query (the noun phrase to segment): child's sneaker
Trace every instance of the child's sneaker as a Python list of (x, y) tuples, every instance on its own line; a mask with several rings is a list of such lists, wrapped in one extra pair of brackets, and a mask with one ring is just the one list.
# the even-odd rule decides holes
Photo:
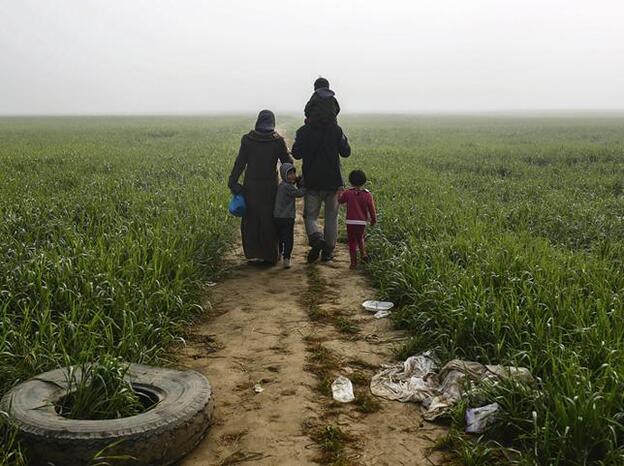
[(357, 267), (357, 255), (353, 254), (351, 254), (350, 259), (351, 259), (350, 268), (351, 269), (356, 269)]
[(291, 259), (289, 258), (284, 258), (283, 260), (283, 264), (284, 268), (290, 268), (291, 266)]

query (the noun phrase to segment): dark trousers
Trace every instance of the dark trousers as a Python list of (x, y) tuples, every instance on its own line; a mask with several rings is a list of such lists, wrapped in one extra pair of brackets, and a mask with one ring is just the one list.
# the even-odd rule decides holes
[(286, 259), (290, 259), (294, 243), (294, 218), (274, 218), (275, 226), (278, 238), (279, 250), (279, 255), (284, 257)]

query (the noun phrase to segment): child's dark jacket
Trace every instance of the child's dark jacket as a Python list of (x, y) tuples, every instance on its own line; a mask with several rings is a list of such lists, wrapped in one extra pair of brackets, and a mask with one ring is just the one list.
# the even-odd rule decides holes
[(328, 88), (318, 88), (312, 95), (305, 107), (304, 113), (309, 123), (318, 126), (326, 126), (337, 123), (337, 116), (340, 111), (340, 107), (333, 91)]

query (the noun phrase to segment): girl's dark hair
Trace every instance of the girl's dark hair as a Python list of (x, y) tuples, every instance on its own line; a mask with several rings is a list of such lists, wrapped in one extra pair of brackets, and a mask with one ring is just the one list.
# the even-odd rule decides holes
[(361, 170), (354, 170), (350, 172), (349, 177), (349, 181), (351, 185), (356, 186), (361, 186), (365, 184), (367, 180), (366, 174)]

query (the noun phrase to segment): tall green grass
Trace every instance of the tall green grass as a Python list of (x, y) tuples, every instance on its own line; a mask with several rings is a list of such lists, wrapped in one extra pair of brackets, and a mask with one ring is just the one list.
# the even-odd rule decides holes
[[(401, 304), (395, 322), (413, 335), (404, 353), (435, 347), (442, 358), (461, 357), (480, 361), (528, 366), (539, 381), (535, 387), (503, 383), (468, 404), (496, 401), (504, 408), (498, 427), (484, 437), (521, 451), (521, 464), (624, 464), (623, 336), (624, 170), (624, 118), (399, 117), (341, 117), (354, 150), (344, 169), (364, 167), (380, 210), (380, 225), (370, 231), (374, 260), (369, 268), (383, 295)], [(71, 362), (76, 365), (108, 354), (135, 362), (162, 363), (166, 346), (175, 340), (198, 309), (201, 282), (219, 271), (221, 256), (231, 240), (236, 222), (225, 213), (228, 194), (224, 184), (242, 133), (247, 130), (251, 119), (231, 118), (162, 118), (0, 119), (0, 324), (0, 393), (35, 373)], [(498, 461), (489, 444), (473, 448), (465, 442), (458, 447), (460, 456), (474, 464)], [(19, 457), (13, 442), (0, 455)], [(286, 120), (286, 127), (294, 130), (295, 120)], [(11, 428), (0, 428), (11, 441)]]
[(220, 271), (222, 257), (231, 243), (236, 222), (227, 212), (228, 193), (224, 181), (237, 151), (240, 134), (248, 128), (247, 118), (215, 118), (98, 118), (0, 119), (0, 340), (0, 395), (20, 382), (40, 372), (68, 364), (92, 363), (105, 353), (127, 361), (160, 364), (166, 359), (165, 348), (181, 336), (183, 327), (200, 309), (201, 284)]
[(0, 464), (4, 466), (25, 466), (27, 463), (18, 440), (18, 430), (7, 413), (0, 411)]
[(116, 419), (138, 415), (154, 404), (146, 398), (141, 399), (141, 393), (135, 391), (131, 383), (126, 380), (126, 375), (129, 369), (129, 364), (119, 358), (104, 354), (96, 361), (78, 366), (71, 366), (66, 370), (67, 386), (65, 395), (57, 407), (60, 414), (71, 419), (86, 419), (90, 420), (105, 419)]
[(413, 332), (404, 354), (434, 347), (443, 358), (459, 357), (491, 363), (527, 366), (539, 380), (538, 389), (514, 385), (501, 385), (480, 402), (498, 401), (506, 411), (491, 436), (504, 445), (524, 451), (522, 461), (540, 464), (624, 464), (624, 321), (624, 277), (622, 266), (624, 247), (624, 119), (531, 118), (396, 118), (392, 120), (352, 119), (347, 126), (355, 149), (349, 168), (359, 164), (367, 170), (381, 213), (379, 227), (372, 230), (371, 241), (375, 259), (369, 268), (384, 296), (401, 304), (395, 323)]

